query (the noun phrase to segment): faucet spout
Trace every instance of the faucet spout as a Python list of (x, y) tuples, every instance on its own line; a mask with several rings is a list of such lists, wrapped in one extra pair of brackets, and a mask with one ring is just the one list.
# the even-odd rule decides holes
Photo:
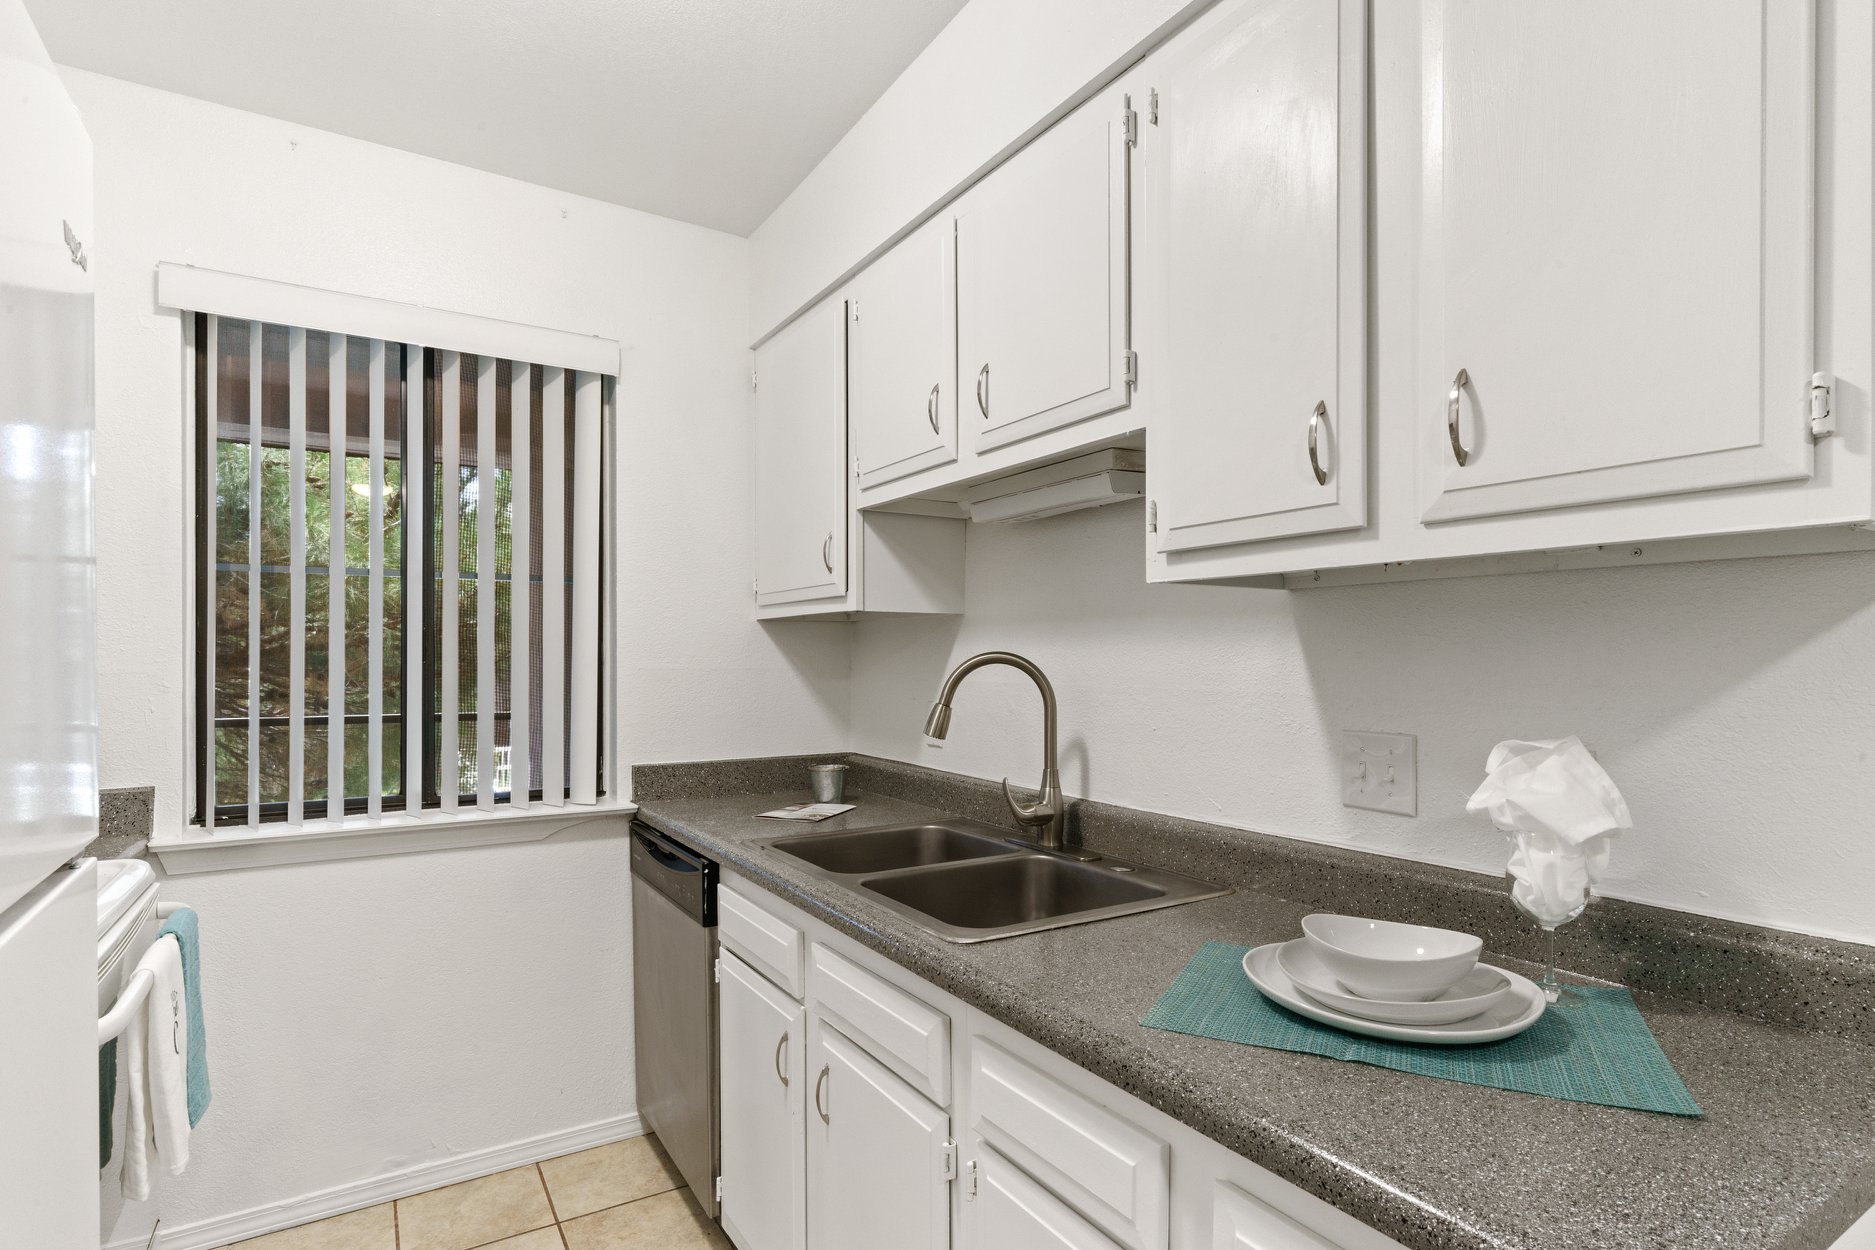
[(1036, 831), (1036, 840), (1045, 850), (1064, 850), (1065, 802), (1061, 791), (1057, 761), (1057, 725), (1056, 702), (1052, 685), (1038, 666), (1024, 657), (1010, 652), (992, 651), (978, 654), (961, 662), (946, 678), (924, 726), (927, 735), (940, 740), (947, 737), (955, 691), (965, 676), (979, 668), (991, 665), (1005, 665), (1021, 671), (1035, 683), (1043, 701), (1043, 775), (1038, 798), (1031, 805), (1017, 801), (1007, 779), (1002, 782), (1007, 805), (1017, 822)]

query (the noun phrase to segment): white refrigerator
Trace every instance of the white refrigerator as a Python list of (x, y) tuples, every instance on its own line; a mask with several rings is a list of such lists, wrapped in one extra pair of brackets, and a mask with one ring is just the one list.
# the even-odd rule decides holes
[(98, 1098), (95, 864), (69, 865), (97, 830), (94, 550), (92, 513), (93, 315), (91, 150), (83, 125), (19, 0), (0, 0), (0, 1247), (28, 1250), (95, 1250), (98, 1245)]

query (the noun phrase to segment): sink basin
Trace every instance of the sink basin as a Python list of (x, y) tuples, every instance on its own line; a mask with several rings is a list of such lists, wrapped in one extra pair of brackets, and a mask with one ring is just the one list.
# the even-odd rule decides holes
[(841, 874), (870, 874), (900, 869), (1017, 854), (1017, 848), (1008, 843), (1004, 834), (971, 832), (945, 824), (922, 824), (852, 831), (794, 835), (770, 841), (767, 845), (826, 871)]
[(864, 883), (866, 891), (892, 899), (946, 925), (967, 929), (997, 929), (1163, 897), (1167, 891), (1098, 863), (1089, 864), (1043, 855), (1023, 855), (1004, 859), (957, 865), (946, 870), (883, 878)]
[(938, 937), (958, 943), (972, 943), (1132, 914), (1218, 896), (1229, 891), (1197, 879), (1111, 857), (1043, 851), (1003, 829), (971, 820), (955, 818), (925, 823), (823, 833), (800, 833), (765, 839), (756, 844), (792, 857), (812, 874), (862, 894)]

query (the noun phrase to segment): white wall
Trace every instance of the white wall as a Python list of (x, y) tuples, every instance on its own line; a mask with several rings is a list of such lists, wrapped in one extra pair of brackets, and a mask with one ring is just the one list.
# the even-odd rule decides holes
[[(1023, 679), (995, 669), (973, 676), (958, 703), (951, 740), (941, 748), (921, 742), (922, 716), (948, 665), (982, 648), (1010, 648), (1032, 656), (1061, 691), (1064, 781), (1072, 793), (1264, 831), (1495, 873), (1505, 851), (1486, 823), (1462, 814), (1491, 744), (1505, 737), (1581, 733), (1629, 794), (1639, 827), (1616, 851), (1607, 893), (1678, 908), (1875, 942), (1875, 837), (1866, 782), (1875, 741), (1875, 557), (1823, 557), (1281, 593), (1205, 587), (1146, 588), (1140, 509), (1121, 506), (1027, 526), (971, 529), (963, 621), (872, 620), (853, 626), (852, 748), (1031, 785), (1039, 765), (1038, 711)], [(761, 334), (892, 237), (1108, 67), (1132, 62), (1144, 41), (1199, 8), (1179, 1), (973, 0), (753, 236), (752, 330)], [(1391, 730), (1419, 734), (1422, 816), (1413, 820), (1341, 808), (1335, 759), (1342, 728)]]
[(791, 316), (943, 198), (977, 178), (1049, 116), (1057, 114), (1105, 72), (1131, 62), (1158, 31), (1208, 4), (1209, 0), (971, 0), (752, 236), (751, 338), (760, 337)]
[[(1140, 508), (1127, 504), (1026, 525), (971, 527), (963, 621), (872, 620), (854, 626), (853, 749), (1033, 786), (1039, 771), (1039, 704), (1025, 678), (996, 668), (971, 675), (958, 695), (950, 738), (940, 747), (922, 743), (922, 716), (949, 665), (981, 649), (1012, 649), (1040, 663), (1060, 695), (1063, 783), (1070, 793), (1219, 823), (1487, 872), (1501, 872), (1506, 849), (1487, 822), (1462, 811), (1492, 745), (1503, 738), (1581, 734), (1624, 790), (1638, 826), (1616, 847), (1605, 893), (1648, 903), (1875, 943), (1875, 831), (1868, 785), (1875, 727), (1875, 555), (1855, 554), (1449, 580), (1294, 592), (1144, 585)], [(1335, 752), (1343, 728), (1418, 734), (1421, 816), (1413, 819), (1341, 808)]]
[[(604, 335), (626, 345), (617, 405), (621, 430), (619, 758), (629, 761), (837, 748), (845, 741), (847, 632), (835, 624), (768, 631), (750, 619), (747, 243), (742, 239), (74, 70), (66, 74), (97, 148), (97, 457), (102, 785), (156, 785), (159, 833), (186, 820), (187, 617), (184, 425), (179, 317), (153, 305), (153, 265), (171, 260)], [(166, 1226), (187, 1225), (631, 1113), (627, 863), (623, 839), (579, 832), (528, 845), (177, 878), (165, 890), (202, 908), (217, 1105), (201, 1128), (191, 1171), (168, 1190)]]

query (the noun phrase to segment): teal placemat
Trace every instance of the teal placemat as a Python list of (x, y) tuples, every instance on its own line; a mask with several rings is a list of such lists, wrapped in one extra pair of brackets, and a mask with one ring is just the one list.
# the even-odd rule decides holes
[(1459, 1082), (1530, 1093), (1559, 1099), (1697, 1117), (1703, 1114), (1658, 1044), (1626, 988), (1572, 986), (1572, 1004), (1551, 1009), (1525, 1033), (1502, 1041), (1468, 1046), (1422, 1045), (1358, 1036), (1311, 1021), (1263, 997), (1244, 973), (1241, 960), (1249, 948), (1220, 942), (1206, 943), (1142, 1020), (1146, 1027), (1263, 1047), (1314, 1054)]

